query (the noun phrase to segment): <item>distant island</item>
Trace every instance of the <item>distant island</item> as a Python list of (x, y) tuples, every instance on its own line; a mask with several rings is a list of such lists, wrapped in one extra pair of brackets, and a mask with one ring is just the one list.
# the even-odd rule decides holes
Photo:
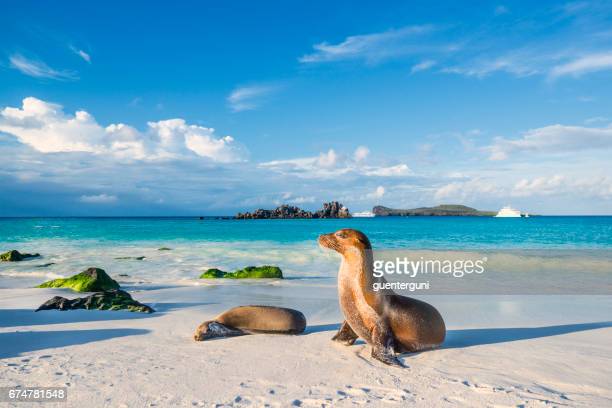
[(482, 211), (463, 205), (457, 205), (447, 204), (433, 207), (422, 207), (411, 209), (394, 209), (382, 206), (377, 206), (373, 207), (372, 212), (377, 216), (494, 216), (498, 213), (494, 211)]
[(351, 215), (348, 209), (340, 203), (336, 201), (324, 203), (322, 209), (315, 212), (307, 211), (295, 206), (286, 205), (282, 205), (273, 210), (259, 209), (252, 212), (239, 213), (234, 217), (237, 219), (309, 219), (332, 218), (351, 218)]

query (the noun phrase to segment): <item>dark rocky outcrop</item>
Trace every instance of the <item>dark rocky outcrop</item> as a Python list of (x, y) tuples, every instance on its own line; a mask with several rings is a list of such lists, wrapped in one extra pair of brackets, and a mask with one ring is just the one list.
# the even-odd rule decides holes
[(439, 205), (434, 207), (423, 207), (411, 209), (393, 209), (382, 206), (375, 206), (372, 211), (377, 216), (492, 216), (496, 215), (496, 212), (486, 211), (480, 211), (476, 209), (462, 205)]
[(167, 247), (161, 247), (157, 249), (159, 250), (157, 251), (168, 251), (172, 250), (171, 248)]
[(10, 250), (10, 251), (0, 254), (0, 261), (10, 262), (14, 262), (23, 261), (23, 260), (29, 258), (38, 257), (41, 255), (37, 253), (33, 254), (23, 253), (23, 254), (16, 250)]
[(116, 257), (113, 259), (120, 260), (143, 260), (147, 257), (143, 256), (139, 256), (135, 257), (131, 256), (125, 256), (121, 257)]
[(266, 279), (264, 278), (273, 279), (284, 279), (280, 268), (276, 266), (265, 265), (260, 267), (251, 266), (232, 272), (226, 272), (216, 268), (209, 269), (200, 275), (200, 279), (216, 279), (220, 278), (229, 279)]
[(145, 313), (153, 313), (154, 309), (133, 299), (130, 294), (122, 290), (109, 290), (95, 293), (86, 297), (72, 299), (68, 299), (60, 296), (56, 296), (41, 305), (36, 311), (49, 310), (73, 310), (77, 309), (98, 310), (109, 310), (113, 311), (122, 310)]
[(39, 288), (70, 288), (78, 292), (95, 292), (119, 289), (120, 285), (114, 280), (102, 269), (92, 267), (78, 274), (68, 278), (62, 278), (49, 281), (37, 286)]
[(259, 209), (252, 212), (238, 213), (235, 218), (240, 219), (293, 219), (332, 218), (350, 218), (351, 216), (349, 210), (340, 203), (336, 201), (331, 201), (333, 202), (324, 203), (322, 209), (315, 212), (306, 211), (295, 206), (286, 205), (282, 205), (273, 210)]

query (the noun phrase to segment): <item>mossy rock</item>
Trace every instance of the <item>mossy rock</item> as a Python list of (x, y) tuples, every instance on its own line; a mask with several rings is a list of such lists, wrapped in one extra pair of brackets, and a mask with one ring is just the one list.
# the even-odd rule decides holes
[(212, 268), (205, 271), (205, 272), (200, 275), (200, 279), (207, 279), (224, 278), (229, 273), (223, 271), (216, 268)]
[(49, 281), (37, 286), (39, 288), (70, 288), (78, 292), (96, 292), (119, 289), (120, 285), (114, 280), (102, 269), (92, 267), (78, 274), (68, 278), (62, 278)]
[(154, 309), (133, 299), (130, 294), (122, 290), (117, 289), (95, 293), (86, 297), (81, 298), (69, 299), (58, 296), (56, 296), (41, 305), (36, 311), (47, 310), (73, 310), (77, 309), (96, 310), (109, 310), (113, 311), (122, 310), (126, 310), (131, 312), (152, 313)]
[(21, 261), (25, 259), (35, 257), (41, 256), (37, 253), (33, 254), (23, 253), (23, 254), (16, 250), (11, 250), (0, 255), (0, 261), (11, 262), (16, 262)]
[(282, 271), (279, 267), (275, 266), (263, 265), (265, 266), (249, 266), (243, 269), (237, 270), (233, 272), (225, 272), (215, 268), (209, 269), (200, 275), (200, 279), (218, 279), (216, 278), (235, 279), (283, 279)]

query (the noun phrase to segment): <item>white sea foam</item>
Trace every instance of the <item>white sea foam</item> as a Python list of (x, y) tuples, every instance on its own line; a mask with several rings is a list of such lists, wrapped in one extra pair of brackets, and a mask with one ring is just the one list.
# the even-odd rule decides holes
[[(217, 268), (230, 271), (252, 265), (278, 265), (287, 279), (281, 282), (273, 281), (265, 284), (281, 286), (291, 286), (299, 282), (311, 285), (329, 285), (334, 283), (339, 263), (339, 254), (322, 249), (314, 242), (285, 243), (257, 241), (215, 242), (182, 240), (129, 242), (125, 241), (41, 239), (19, 243), (0, 243), (1, 247), (15, 248), (23, 252), (40, 252), (42, 257), (22, 262), (10, 263), (6, 262), (0, 263), (0, 287), (30, 287), (45, 279), (69, 276), (94, 266), (105, 269), (112, 277), (129, 284), (228, 285), (249, 285), (248, 281), (204, 281), (197, 278), (207, 268)], [(451, 251), (409, 250), (399, 252), (418, 258), (451, 259), (488, 257), (487, 270), (506, 273), (531, 274), (534, 279), (559, 272), (586, 272), (593, 276), (598, 275), (609, 276), (612, 269), (612, 260), (601, 251), (514, 251)], [(119, 258), (145, 256), (144, 260), (124, 259)], [(575, 280), (583, 279), (585, 274), (576, 274)], [(170, 251), (159, 251), (159, 247), (170, 247)], [(48, 263), (54, 264), (43, 268), (38, 266)]]

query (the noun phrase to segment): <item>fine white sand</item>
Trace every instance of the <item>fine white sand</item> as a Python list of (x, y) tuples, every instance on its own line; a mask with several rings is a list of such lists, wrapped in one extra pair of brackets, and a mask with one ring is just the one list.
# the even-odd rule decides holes
[[(408, 368), (392, 368), (371, 360), (369, 346), (361, 342), (348, 347), (329, 341), (341, 320), (334, 284), (284, 285), (242, 282), (222, 285), (123, 285), (138, 300), (152, 305), (158, 312), (150, 315), (125, 312), (59, 311), (32, 312), (37, 306), (56, 294), (68, 297), (81, 296), (68, 290), (0, 288), (0, 386), (69, 386), (68, 403), (57, 406), (83, 407), (214, 406), (351, 406), (369, 404), (373, 406), (612, 406), (612, 296), (431, 296), (422, 298), (439, 308), (447, 323), (448, 337), (443, 349), (401, 357)], [(306, 333), (298, 336), (255, 335), (201, 342), (191, 340), (195, 326), (226, 309), (241, 304), (265, 304), (291, 307), (303, 311), (309, 321)]]

